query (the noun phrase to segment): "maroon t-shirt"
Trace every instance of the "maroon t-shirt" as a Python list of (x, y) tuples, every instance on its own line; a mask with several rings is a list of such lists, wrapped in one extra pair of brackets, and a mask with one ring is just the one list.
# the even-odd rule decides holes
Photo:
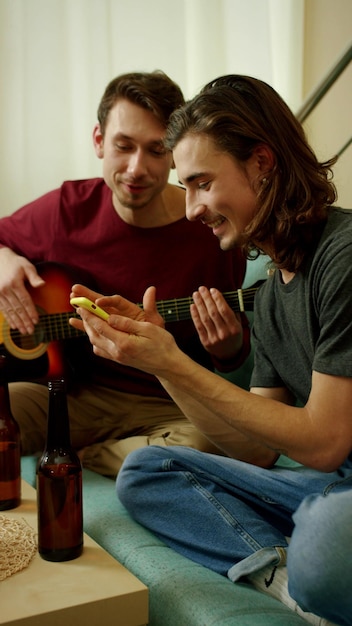
[[(81, 282), (81, 270), (89, 277), (86, 282), (105, 295), (118, 293), (132, 301), (140, 303), (146, 288), (152, 285), (156, 286), (158, 302), (188, 297), (201, 285), (217, 288), (221, 291), (233, 291), (242, 286), (246, 264), (242, 253), (237, 249), (225, 252), (220, 249), (218, 240), (209, 229), (198, 221), (190, 223), (185, 217), (167, 226), (145, 229), (127, 224), (117, 214), (112, 203), (112, 192), (101, 178), (64, 182), (60, 188), (50, 192), (20, 209), (12, 215), (0, 220), (0, 244), (8, 247), (35, 263), (52, 262), (69, 265), (77, 276), (77, 282)], [(87, 341), (85, 357), (75, 355), (76, 359), (81, 358), (81, 376), (83, 371), (85, 380), (127, 392), (168, 397), (159, 382), (153, 377), (137, 370), (119, 365), (93, 355), (91, 348)], [(243, 362), (249, 351), (249, 332), (244, 314), (243, 321), (245, 325), (244, 346), (240, 356), (234, 361), (224, 363), (214, 362), (201, 345), (191, 319), (167, 324), (167, 328), (174, 336), (181, 349), (197, 361), (210, 369), (216, 367), (225, 371), (233, 369)]]

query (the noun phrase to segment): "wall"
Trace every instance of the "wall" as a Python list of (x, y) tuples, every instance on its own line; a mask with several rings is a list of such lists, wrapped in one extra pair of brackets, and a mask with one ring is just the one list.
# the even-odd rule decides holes
[[(333, 66), (336, 61), (352, 42), (352, 0), (306, 0), (305, 7), (303, 90), (304, 99), (311, 92)], [(304, 124), (309, 139), (319, 158), (325, 160), (337, 153), (352, 135), (352, 63), (350, 63), (341, 76)], [(348, 208), (352, 208), (352, 144), (334, 167), (334, 179), (338, 192), (338, 205)]]

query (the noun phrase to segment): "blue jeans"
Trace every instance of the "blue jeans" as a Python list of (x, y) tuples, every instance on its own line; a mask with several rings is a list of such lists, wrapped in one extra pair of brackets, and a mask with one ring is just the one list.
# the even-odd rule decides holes
[(227, 576), (234, 581), (267, 565), (279, 563), (283, 548), (287, 548), (286, 536), (291, 536), (294, 524), (291, 517), (306, 496), (312, 494), (323, 494), (352, 486), (352, 461), (348, 461), (336, 472), (324, 473), (303, 467), (289, 468), (276, 466), (271, 469), (264, 469), (234, 459), (203, 453), (190, 448), (149, 446), (132, 452), (125, 461), (117, 479), (117, 494), (133, 518), (154, 532), (159, 538), (178, 552), (198, 563)]
[(295, 525), (288, 553), (288, 577), (290, 594), (304, 610), (315, 613), (343, 626), (350, 626), (352, 622), (352, 485), (345, 491), (331, 492), (326, 496), (307, 496), (293, 516)]

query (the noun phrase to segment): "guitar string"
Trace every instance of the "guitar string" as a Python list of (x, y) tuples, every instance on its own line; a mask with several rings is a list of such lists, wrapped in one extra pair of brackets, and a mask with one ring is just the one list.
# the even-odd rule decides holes
[[(73, 336), (78, 336), (83, 332), (74, 328), (68, 324), (69, 318), (80, 317), (73, 311), (67, 312), (43, 314), (39, 315), (39, 329), (37, 325), (37, 334), (44, 331), (45, 332), (56, 330), (62, 332), (62, 338), (69, 338)], [(189, 313), (190, 306), (193, 301), (190, 296), (184, 298), (162, 301), (157, 301), (157, 308), (159, 312), (165, 311), (169, 308), (171, 312), (168, 316), (166, 312), (166, 317), (170, 318), (172, 313), (175, 321), (181, 316)], [(10, 331), (11, 339), (20, 339), (23, 348), (26, 338), (32, 342), (36, 334), (26, 335), (22, 335), (16, 328)], [(223, 296), (229, 304), (236, 304), (237, 308), (232, 307), (235, 312), (239, 312), (238, 301), (238, 296), (237, 292), (224, 292)], [(252, 303), (253, 297), (258, 288), (248, 288), (241, 291), (244, 303)], [(143, 307), (139, 303), (138, 307)]]
[[(190, 296), (183, 298), (178, 298), (156, 302), (158, 310), (165, 310), (174, 308), (177, 312), (184, 313), (188, 313), (190, 305), (193, 301)], [(243, 301), (247, 303), (252, 303), (253, 297), (258, 288), (242, 290)], [(237, 292), (224, 292), (223, 294), (228, 303), (230, 303), (238, 305), (238, 296)], [(78, 317), (73, 313), (60, 313), (58, 314), (51, 314), (50, 316), (46, 315), (41, 316), (41, 319), (44, 323), (49, 320), (47, 318), (57, 315), (59, 319), (61, 315), (69, 317)], [(142, 304), (139, 303), (136, 305), (142, 308)], [(237, 307), (235, 311), (240, 310)]]
[[(23, 335), (16, 329), (10, 330), (10, 336), (13, 342), (22, 349), (32, 349), (34, 346), (34, 341), (38, 341), (35, 345), (55, 339), (60, 339), (73, 338), (77, 336), (83, 335), (83, 331), (76, 329), (68, 324), (69, 318), (74, 317), (78, 318), (79, 316), (73, 312), (61, 312), (63, 313), (43, 314), (39, 314), (39, 322), (32, 334)], [(55, 336), (52, 338), (53, 331), (56, 331)]]
[[(173, 305), (177, 311), (182, 313), (190, 311), (188, 310), (193, 301), (191, 297), (178, 299), (162, 301), (157, 302), (157, 306), (158, 310), (167, 310), (167, 308), (172, 309)], [(226, 301), (230, 304), (236, 304), (238, 308), (233, 308), (234, 312), (239, 311), (238, 300), (238, 296), (237, 292), (226, 292), (222, 294), (224, 295)], [(253, 297), (257, 290), (257, 288), (242, 290), (243, 302), (248, 303), (252, 303)]]

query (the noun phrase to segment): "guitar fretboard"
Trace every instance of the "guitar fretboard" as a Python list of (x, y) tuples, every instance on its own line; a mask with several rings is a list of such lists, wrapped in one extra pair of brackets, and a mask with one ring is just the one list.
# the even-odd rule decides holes
[[(166, 322), (182, 321), (190, 318), (190, 307), (193, 301), (192, 297), (185, 297), (185, 298), (166, 300), (157, 302), (157, 310)], [(241, 289), (236, 291), (226, 292), (222, 294), (232, 310), (236, 312), (253, 310), (254, 296), (258, 287), (254, 286), (245, 290)]]

